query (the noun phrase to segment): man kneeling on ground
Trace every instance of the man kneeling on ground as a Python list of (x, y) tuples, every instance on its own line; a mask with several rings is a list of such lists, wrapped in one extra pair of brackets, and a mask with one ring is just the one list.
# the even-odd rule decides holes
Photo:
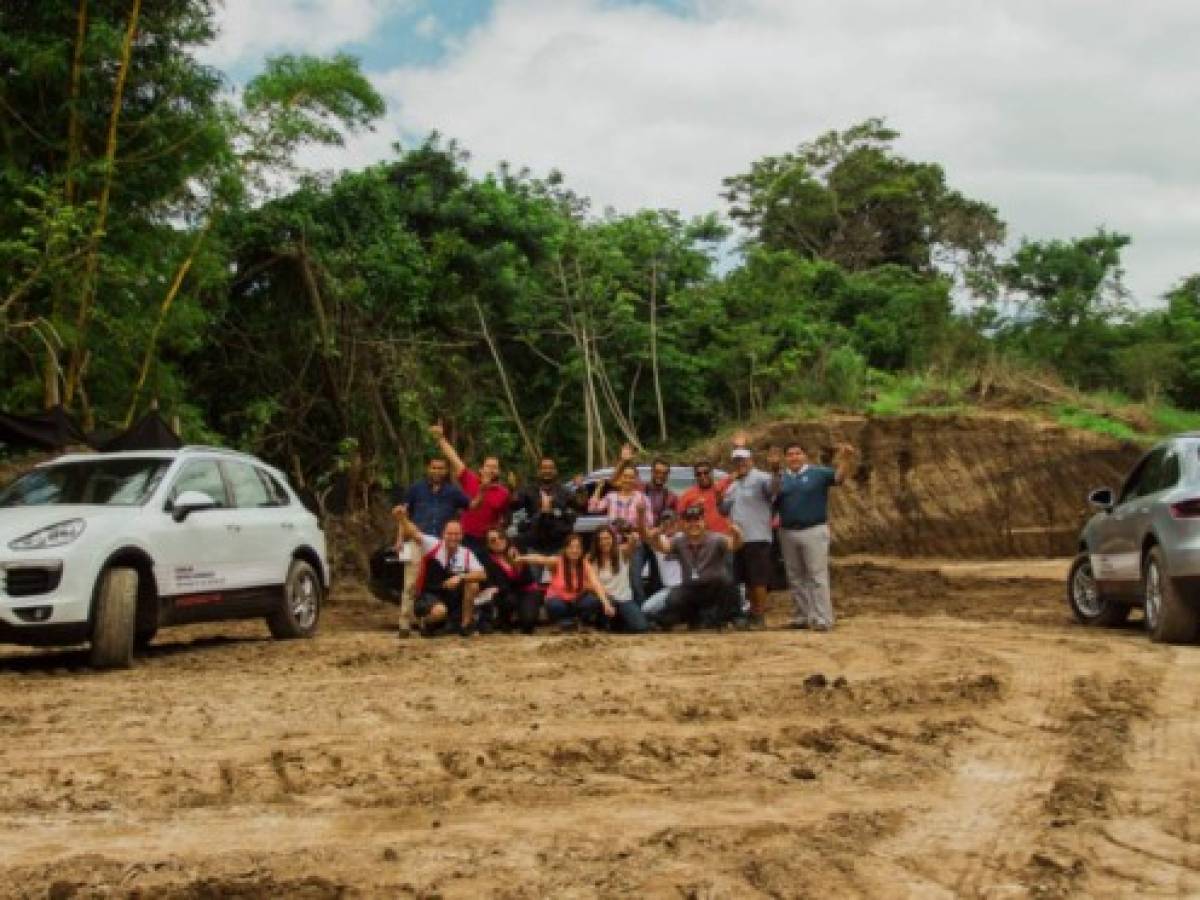
[(459, 521), (449, 521), (444, 527), (441, 540), (422, 534), (407, 516), (400, 512), (397, 519), (404, 538), (418, 543), (422, 546), (422, 556), (415, 591), (416, 595), (415, 612), (424, 636), (456, 632), (466, 637), (474, 633), (475, 599), (481, 584), (486, 578), (485, 570), (473, 552), (462, 545), (463, 533)]
[(736, 525), (729, 525), (730, 534), (722, 534), (707, 530), (704, 506), (694, 505), (682, 511), (683, 533), (669, 539), (661, 532), (645, 533), (644, 539), (655, 549), (680, 561), (682, 582), (668, 592), (661, 602), (648, 601), (642, 610), (653, 623), (668, 628), (681, 622), (700, 627), (718, 627), (734, 621), (740, 614), (740, 594), (730, 575), (730, 558), (742, 544), (742, 533)]

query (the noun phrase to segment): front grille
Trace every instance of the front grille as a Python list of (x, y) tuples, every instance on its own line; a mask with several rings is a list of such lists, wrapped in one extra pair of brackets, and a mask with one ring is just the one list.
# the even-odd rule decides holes
[(57, 588), (61, 579), (61, 567), (52, 568), (28, 566), (29, 567), (10, 567), (3, 571), (3, 590), (9, 597), (26, 597), (49, 593)]

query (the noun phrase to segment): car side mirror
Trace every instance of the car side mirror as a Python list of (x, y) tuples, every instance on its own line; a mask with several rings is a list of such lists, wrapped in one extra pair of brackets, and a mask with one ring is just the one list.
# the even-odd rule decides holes
[(171, 506), (171, 515), (175, 522), (182, 522), (190, 513), (198, 511), (217, 507), (216, 501), (208, 495), (199, 491), (189, 490), (182, 493), (174, 500)]
[(1110, 512), (1114, 504), (1114, 498), (1112, 489), (1108, 488), (1100, 488), (1092, 491), (1089, 495), (1088, 501), (1091, 505), (1106, 512)]

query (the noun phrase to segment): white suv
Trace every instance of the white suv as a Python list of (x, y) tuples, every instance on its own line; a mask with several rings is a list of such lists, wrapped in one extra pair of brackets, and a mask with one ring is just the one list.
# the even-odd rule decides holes
[(237, 618), (264, 617), (275, 638), (308, 638), (316, 632), (322, 599), (330, 579), (324, 535), (316, 518), (299, 501), (282, 473), (251, 456), (218, 448), (186, 447), (181, 450), (68, 455), (40, 465), (0, 492), (0, 642), (46, 646), (91, 642), (91, 664), (105, 668), (129, 666), (134, 647), (148, 644), (160, 626)]

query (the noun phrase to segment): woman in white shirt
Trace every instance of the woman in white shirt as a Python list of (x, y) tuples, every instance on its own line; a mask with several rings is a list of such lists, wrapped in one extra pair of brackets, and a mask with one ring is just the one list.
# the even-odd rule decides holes
[(632, 633), (644, 633), (648, 628), (648, 623), (639, 605), (633, 598), (629, 578), (629, 565), (636, 538), (630, 535), (624, 542), (612, 526), (605, 526), (595, 533), (589, 560), (599, 582), (610, 601), (615, 615), (610, 616), (610, 626)]

